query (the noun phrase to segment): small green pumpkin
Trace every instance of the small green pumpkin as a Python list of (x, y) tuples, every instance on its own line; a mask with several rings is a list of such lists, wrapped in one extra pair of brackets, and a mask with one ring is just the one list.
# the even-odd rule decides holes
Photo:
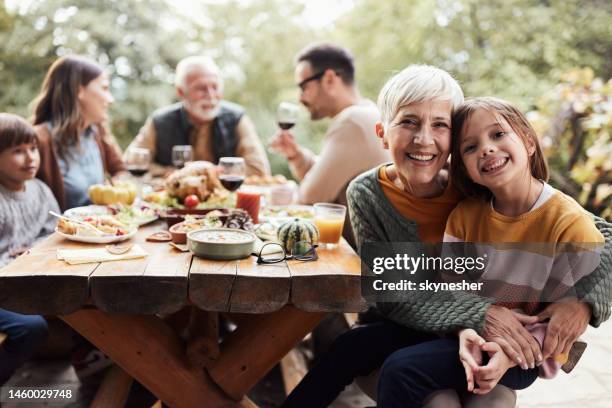
[(279, 227), (277, 234), (278, 240), (284, 248), (287, 253), (291, 253), (296, 242), (304, 241), (312, 243), (313, 245), (318, 243), (319, 239), (319, 230), (313, 223), (304, 219), (296, 218), (286, 222)]

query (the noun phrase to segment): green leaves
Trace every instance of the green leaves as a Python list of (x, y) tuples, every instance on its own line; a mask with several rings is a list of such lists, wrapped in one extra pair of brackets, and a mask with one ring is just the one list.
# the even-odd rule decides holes
[[(276, 131), (274, 112), (280, 100), (298, 101), (298, 95), (293, 76), (293, 58), (307, 43), (323, 40), (337, 42), (353, 51), (357, 67), (357, 82), (363, 95), (375, 100), (382, 85), (394, 73), (413, 63), (429, 63), (448, 70), (459, 80), (467, 96), (493, 95), (509, 100), (528, 111), (539, 128), (557, 182), (589, 208), (610, 215), (609, 168), (610, 146), (610, 84), (606, 82), (612, 76), (612, 32), (609, 28), (612, 2), (604, 0), (492, 0), (485, 2), (474, 0), (354, 0), (354, 7), (329, 26), (310, 27), (303, 15), (306, 3), (302, 0), (273, 0), (192, 2), (191, 8), (182, 8), (167, 0), (74, 0), (35, 0), (10, 10), (0, 2), (0, 109), (29, 116), (27, 105), (39, 91), (46, 69), (59, 56), (71, 52), (89, 55), (106, 65), (112, 78), (112, 89), (116, 102), (112, 109), (112, 130), (124, 147), (130, 141), (152, 111), (176, 99), (172, 82), (175, 64), (186, 55), (203, 54), (215, 58), (225, 77), (225, 97), (245, 106), (264, 142)], [(295, 131), (300, 142), (318, 151), (327, 121), (311, 122), (305, 114)], [(270, 155), (274, 171), (289, 174), (285, 163), (278, 155)], [(576, 67), (590, 67), (586, 72)]]
[(592, 68), (571, 69), (561, 76), (562, 81), (552, 90), (541, 97), (536, 111), (530, 112), (529, 117), (541, 136), (545, 153), (549, 158), (549, 162), (553, 176), (552, 180), (555, 185), (578, 200), (585, 208), (608, 219), (612, 218), (612, 80), (605, 82), (600, 78), (596, 78)]

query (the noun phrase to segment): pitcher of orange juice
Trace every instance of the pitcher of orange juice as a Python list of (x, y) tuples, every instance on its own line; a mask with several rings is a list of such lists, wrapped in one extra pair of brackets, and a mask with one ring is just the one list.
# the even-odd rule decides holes
[(319, 230), (320, 235), (319, 240), (320, 246), (331, 250), (337, 246), (341, 238), (346, 215), (346, 206), (337, 204), (323, 203), (314, 203), (315, 215), (315, 224)]

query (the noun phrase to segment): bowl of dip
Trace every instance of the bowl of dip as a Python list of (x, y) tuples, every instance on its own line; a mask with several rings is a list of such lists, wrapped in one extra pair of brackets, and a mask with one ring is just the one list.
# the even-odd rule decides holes
[(252, 253), (254, 244), (256, 237), (253, 233), (243, 230), (226, 228), (213, 228), (211, 229), (200, 229), (193, 231), (187, 232), (187, 241), (188, 249), (197, 256), (205, 259), (224, 260), (232, 260), (246, 258)]

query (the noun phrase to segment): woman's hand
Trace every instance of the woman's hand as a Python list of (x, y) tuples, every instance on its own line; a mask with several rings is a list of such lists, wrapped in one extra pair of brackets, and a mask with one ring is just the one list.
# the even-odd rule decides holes
[(459, 358), (464, 367), (467, 380), (467, 388), (470, 393), (474, 390), (474, 382), (475, 374), (482, 363), (482, 355), (481, 346), (485, 344), (485, 340), (477, 334), (476, 330), (470, 329), (464, 329), (459, 332)]
[(540, 321), (550, 319), (547, 328), (542, 351), (544, 359), (562, 354), (568, 355), (573, 343), (577, 340), (579, 336), (585, 332), (591, 317), (591, 310), (588, 304), (574, 300), (565, 302), (554, 303), (545, 308), (541, 313), (537, 315)]
[(485, 326), (482, 335), (489, 342), (494, 342), (498, 344), (508, 357), (512, 359), (524, 369), (533, 368), (536, 363), (541, 363), (543, 360), (542, 352), (539, 344), (524, 327), (524, 325), (538, 322), (538, 316), (530, 316), (514, 312), (504, 307), (493, 305), (487, 310), (485, 321)]
[(486, 366), (482, 367), (479, 367), (475, 375), (475, 381), (478, 385), (478, 388), (473, 389), (473, 394), (484, 395), (491, 391), (497, 384), (508, 369), (516, 365), (505, 353), (500, 346), (500, 345), (494, 342), (486, 342), (479, 348), (489, 354), (490, 358)]

